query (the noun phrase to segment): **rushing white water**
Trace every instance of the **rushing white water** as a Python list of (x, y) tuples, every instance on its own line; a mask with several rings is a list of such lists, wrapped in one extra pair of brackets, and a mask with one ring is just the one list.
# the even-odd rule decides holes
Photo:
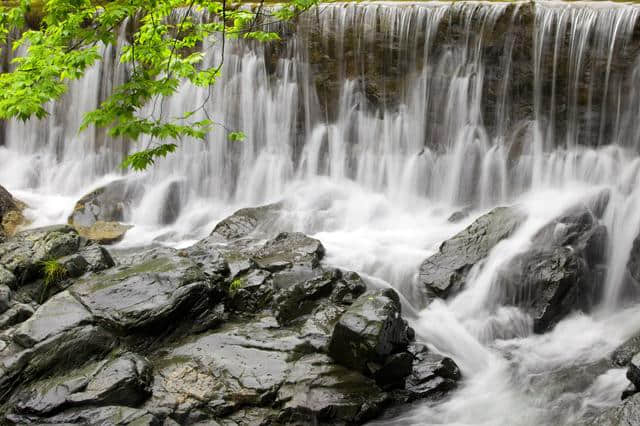
[[(395, 3), (324, 4), (301, 18), (296, 30), (276, 46), (227, 41), (222, 78), (210, 91), (185, 87), (160, 109), (168, 116), (179, 116), (184, 109), (204, 103), (215, 120), (246, 132), (246, 142), (228, 143), (223, 131), (211, 133), (205, 142), (184, 141), (178, 153), (135, 177), (145, 190), (125, 219), (134, 225), (121, 245), (146, 245), (155, 240), (182, 247), (208, 234), (218, 220), (241, 207), (285, 199), (287, 210), (281, 225), (315, 235), (327, 247), (327, 263), (359, 271), (375, 285), (391, 285), (401, 292), (419, 339), (458, 362), (465, 376), (462, 387), (445, 401), (413, 406), (384, 424), (531, 425), (569, 423), (600, 408), (616, 404), (625, 385), (624, 371), (599, 368), (572, 373), (571, 368), (590, 368), (638, 330), (640, 308), (634, 300), (623, 300), (626, 265), (633, 240), (640, 229), (640, 119), (640, 59), (637, 40), (639, 7), (615, 3), (499, 3), (459, 2)], [(117, 166), (125, 153), (134, 148), (95, 129), (77, 134), (82, 113), (96, 107), (114, 85), (126, 79), (127, 69), (115, 59), (121, 47), (108, 47), (104, 60), (73, 86), (46, 120), (6, 124), (0, 154), (0, 183), (28, 204), (33, 226), (64, 222), (82, 194), (120, 177)], [(605, 190), (610, 190), (610, 202), (602, 220), (609, 230), (608, 267), (603, 301), (594, 314), (568, 317), (549, 334), (533, 335), (531, 319), (516, 308), (496, 306), (491, 290), (498, 269), (530, 246), (531, 237), (546, 223), (579, 201)], [(527, 220), (513, 236), (497, 245), (486, 260), (471, 272), (466, 289), (448, 302), (436, 301), (421, 312), (415, 278), (419, 264), (449, 238), (491, 207), (517, 203), (527, 212)], [(180, 215), (174, 223), (163, 223), (162, 212), (169, 192), (179, 191)], [(220, 44), (205, 45), (208, 63), (217, 65), (222, 58)], [(448, 215), (467, 206), (472, 214), (459, 223), (447, 222)]]

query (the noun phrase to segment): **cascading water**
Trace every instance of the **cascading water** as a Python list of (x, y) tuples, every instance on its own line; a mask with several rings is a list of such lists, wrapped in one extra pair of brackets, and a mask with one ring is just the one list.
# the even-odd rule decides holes
[[(177, 116), (187, 107), (205, 103), (215, 120), (246, 133), (246, 142), (230, 144), (222, 131), (209, 134), (205, 142), (185, 141), (178, 152), (143, 174), (132, 176), (146, 191), (126, 217), (134, 225), (121, 245), (145, 245), (155, 240), (181, 247), (207, 234), (218, 220), (238, 208), (284, 199), (287, 211), (280, 220), (282, 225), (313, 234), (325, 244), (330, 263), (362, 272), (375, 285), (392, 285), (403, 294), (419, 339), (456, 360), (465, 375), (464, 385), (447, 400), (432, 405), (418, 404), (383, 423), (412, 424), (566, 424), (598, 408), (616, 404), (625, 383), (623, 370), (597, 370), (580, 390), (559, 384), (558, 372), (570, 367), (592, 366), (638, 329), (640, 306), (623, 302), (626, 265), (634, 238), (640, 229), (640, 156), (640, 57), (639, 6), (610, 3), (459, 3), (325, 3), (300, 18), (293, 31), (286, 27), (282, 41), (268, 46), (229, 40), (226, 44), (222, 77), (210, 91), (185, 87), (161, 107), (166, 115)], [(105, 49), (105, 59), (71, 87), (64, 99), (54, 105), (47, 120), (6, 123), (0, 151), (0, 182), (29, 205), (34, 225), (64, 222), (79, 196), (118, 177), (117, 166), (131, 146), (108, 138), (96, 128), (76, 134), (83, 112), (95, 108), (115, 84), (126, 79), (128, 69), (117, 62), (118, 46)], [(517, 308), (496, 306), (492, 289), (498, 270), (530, 246), (532, 237), (544, 225), (577, 202), (610, 190), (610, 201), (602, 219), (609, 232), (608, 265), (603, 299), (593, 315), (572, 315), (545, 335), (533, 335), (531, 320)], [(415, 278), (419, 263), (435, 251), (439, 243), (458, 232), (491, 207), (517, 203), (527, 212), (527, 219), (514, 235), (498, 244), (480, 266), (471, 271), (465, 290), (449, 301), (436, 301), (423, 310)], [(161, 212), (170, 193), (175, 193), (181, 207), (176, 221), (166, 220)], [(222, 61), (221, 43), (203, 46), (212, 65)], [(448, 223), (447, 216), (464, 207), (474, 212), (461, 223)]]

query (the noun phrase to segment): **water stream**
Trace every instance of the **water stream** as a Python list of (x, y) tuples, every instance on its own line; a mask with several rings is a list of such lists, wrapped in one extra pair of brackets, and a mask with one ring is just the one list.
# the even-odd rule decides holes
[[(223, 130), (210, 134), (205, 142), (185, 141), (177, 153), (145, 173), (127, 176), (145, 191), (127, 213), (126, 221), (134, 225), (120, 245), (126, 247), (160, 243), (182, 248), (207, 235), (218, 221), (238, 208), (286, 200), (281, 225), (314, 235), (327, 247), (327, 263), (361, 272), (374, 285), (398, 288), (406, 303), (405, 311), (422, 342), (456, 360), (464, 375), (463, 385), (449, 399), (435, 403), (419, 403), (383, 420), (381, 424), (518, 425), (567, 424), (601, 408), (617, 404), (626, 383), (623, 370), (596, 367), (598, 362), (640, 329), (640, 304), (624, 297), (625, 268), (633, 240), (640, 230), (640, 77), (640, 7), (631, 4), (544, 1), (535, 3), (433, 2), (372, 2), (323, 4), (308, 14), (275, 46), (229, 40), (226, 47), (222, 77), (210, 91), (185, 87), (162, 107), (166, 114), (179, 116), (185, 107), (206, 103), (211, 115), (228, 127), (240, 129), (248, 135), (245, 142), (229, 143)], [(74, 84), (45, 120), (6, 123), (0, 149), (0, 183), (28, 204), (33, 226), (65, 222), (75, 203), (85, 193), (123, 176), (117, 165), (134, 146), (95, 129), (76, 133), (83, 112), (96, 107), (113, 85), (125, 80), (128, 70), (116, 60), (120, 46), (106, 48), (105, 59)], [(514, 256), (530, 247), (532, 237), (540, 228), (568, 208), (605, 190), (610, 190), (610, 202), (602, 218), (610, 234), (605, 293), (595, 313), (570, 315), (549, 333), (534, 335), (530, 318), (517, 309), (494, 304), (492, 288), (497, 271)], [(480, 266), (473, 270), (464, 291), (448, 301), (436, 301), (423, 310), (416, 282), (417, 268), (440, 244), (495, 206), (519, 204), (528, 217), (514, 235), (498, 244)], [(162, 223), (169, 192), (177, 191), (181, 211), (175, 223)], [(220, 42), (203, 46), (210, 64), (222, 59)], [(466, 219), (452, 224), (447, 218), (464, 207), (472, 211)]]

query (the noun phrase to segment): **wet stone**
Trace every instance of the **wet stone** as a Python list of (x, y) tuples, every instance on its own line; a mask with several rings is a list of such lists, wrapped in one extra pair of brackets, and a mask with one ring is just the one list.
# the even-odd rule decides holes
[(125, 265), (107, 270), (101, 274), (90, 276), (74, 284), (70, 290), (91, 312), (99, 320), (116, 329), (137, 329), (159, 324), (169, 320), (170, 315), (184, 309), (190, 309), (195, 306), (209, 306), (209, 293), (208, 278), (196, 264), (188, 258), (179, 256), (177, 252), (165, 249), (159, 250), (155, 249), (140, 255), (140, 262), (133, 265)]
[(339, 363), (368, 375), (373, 375), (380, 365), (384, 365), (388, 356), (406, 350), (409, 342), (409, 328), (406, 322), (401, 317), (401, 309), (398, 295), (392, 289), (376, 291), (368, 291), (361, 295), (345, 312), (340, 318), (334, 329), (329, 348), (329, 355)]
[(473, 266), (488, 255), (490, 251), (496, 244), (510, 235), (524, 219), (524, 214), (515, 207), (498, 207), (476, 220), (467, 228), (450, 239), (442, 243), (437, 253), (425, 260), (420, 267), (419, 276), (419, 281), (423, 287), (427, 298), (437, 297), (446, 298), (451, 294), (457, 292), (463, 287), (467, 274)]
[(80, 303), (68, 292), (63, 292), (49, 299), (46, 303), (36, 310), (34, 314), (17, 328), (13, 334), (13, 338), (16, 342), (25, 347), (32, 347), (37, 343), (59, 334), (64, 331), (92, 322), (92, 317), (85, 307)]

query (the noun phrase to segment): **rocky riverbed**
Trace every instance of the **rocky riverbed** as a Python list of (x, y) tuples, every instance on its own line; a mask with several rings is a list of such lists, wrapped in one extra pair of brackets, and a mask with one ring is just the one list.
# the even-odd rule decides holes
[[(86, 238), (68, 224), (20, 231), (0, 244), (0, 410), (5, 422), (52, 424), (191, 424), (216, 421), (225, 424), (316, 423), (339, 424), (363, 423), (382, 414), (387, 408), (424, 398), (438, 399), (454, 389), (462, 376), (454, 361), (430, 351), (415, 340), (414, 332), (402, 316), (401, 302), (395, 290), (369, 288), (357, 274), (325, 265), (322, 242), (300, 233), (280, 233), (270, 240), (252, 238), (246, 210), (222, 222), (210, 236), (183, 250), (160, 247), (111, 252), (106, 248)], [(60, 269), (54, 278), (50, 274), (51, 261)]]
[[(209, 236), (184, 249), (155, 246), (133, 249), (105, 248), (120, 239), (93, 238), (81, 230), (103, 222), (125, 227), (121, 222), (132, 188), (118, 181), (80, 199), (67, 224), (6, 232), (0, 247), (0, 413), (9, 424), (359, 424), (394, 413), (420, 400), (435, 402), (449, 399), (464, 377), (455, 361), (426, 347), (403, 316), (401, 297), (393, 288), (380, 288), (364, 281), (357, 273), (330, 266), (325, 259), (325, 248), (319, 240), (298, 232), (279, 230), (278, 218), (285, 209), (283, 202), (240, 210), (216, 224)], [(602, 296), (608, 233), (601, 220), (611, 195), (604, 191), (571, 207), (535, 232), (528, 250), (515, 256), (500, 269), (490, 297), (496, 307), (513, 305), (531, 318), (531, 331), (541, 334), (551, 332), (559, 321), (579, 311), (589, 313)], [(440, 245), (439, 250), (423, 262), (417, 273), (426, 312), (436, 299), (451, 299), (463, 291), (476, 269), (482, 266), (495, 246), (518, 231), (528, 214), (517, 205), (495, 208)], [(581, 424), (636, 424), (640, 410), (640, 337), (634, 336), (605, 358), (595, 362), (570, 364), (532, 379), (548, 393), (580, 392), (605, 371), (626, 368), (629, 385), (617, 407), (594, 411), (580, 420)], [(637, 239), (627, 266), (626, 292), (634, 292), (638, 261)], [(22, 204), (3, 189), (5, 212), (21, 217)], [(508, 348), (502, 350), (506, 359), (511, 358)]]

